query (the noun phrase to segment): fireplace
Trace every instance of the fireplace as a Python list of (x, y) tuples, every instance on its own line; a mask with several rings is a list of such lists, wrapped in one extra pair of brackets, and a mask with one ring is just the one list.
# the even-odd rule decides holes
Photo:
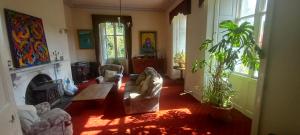
[(62, 96), (63, 96), (63, 92), (62, 85), (61, 81), (53, 80), (52, 81), (51, 77), (45, 74), (38, 74), (30, 81), (28, 86), (27, 87), (25, 95), (25, 103), (27, 104), (34, 105), (38, 104), (42, 102), (48, 102), (53, 106), (58, 103), (59, 103)]

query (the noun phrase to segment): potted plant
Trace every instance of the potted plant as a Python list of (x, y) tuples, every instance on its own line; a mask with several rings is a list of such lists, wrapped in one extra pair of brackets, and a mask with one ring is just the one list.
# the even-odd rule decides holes
[[(241, 63), (251, 69), (258, 69), (259, 66), (261, 50), (254, 40), (253, 33), (254, 28), (249, 22), (245, 22), (239, 25), (231, 21), (227, 20), (220, 23), (219, 28), (224, 29), (224, 35), (219, 43), (213, 44), (212, 40), (206, 39), (201, 45), (199, 49), (200, 51), (207, 50), (208, 54), (207, 60), (203, 59), (196, 59), (192, 66), (192, 70), (193, 74), (202, 68), (207, 67), (208, 81), (203, 90), (202, 102), (209, 104), (213, 108), (215, 112), (225, 112), (232, 109), (232, 99), (236, 92), (228, 80), (229, 75), (232, 73), (236, 64)], [(226, 122), (228, 120), (228, 116), (220, 116), (221, 118), (225, 118)], [(215, 115), (214, 111), (212, 115)]]
[(179, 68), (184, 68), (185, 66), (185, 54), (182, 50), (181, 52), (176, 53), (174, 57), (174, 62), (177, 66), (178, 65)]

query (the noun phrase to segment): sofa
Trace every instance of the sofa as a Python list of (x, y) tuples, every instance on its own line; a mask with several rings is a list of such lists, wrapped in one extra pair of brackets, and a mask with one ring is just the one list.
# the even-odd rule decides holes
[(126, 83), (125, 88), (124, 96), (123, 99), (123, 103), (126, 115), (127, 114), (132, 114), (141, 113), (154, 112), (159, 110), (159, 103), (160, 93), (162, 88), (163, 82), (163, 80), (161, 76), (155, 69), (151, 67), (147, 67), (141, 74), (137, 75), (132, 75), (130, 76), (130, 80)]
[(98, 71), (100, 76), (98, 77), (97, 77), (96, 81), (99, 83), (105, 83), (110, 82), (115, 83), (118, 87), (119, 89), (122, 83), (122, 80), (124, 68), (122, 65), (111, 64), (107, 64), (105, 65), (99, 66)]
[(18, 106), (18, 116), (19, 114), (22, 130), (24, 135), (72, 135), (73, 133), (71, 118), (71, 117), (68, 113), (63, 110), (58, 108), (50, 109), (50, 105), (48, 102), (44, 102), (34, 106), (32, 105), (26, 105)]

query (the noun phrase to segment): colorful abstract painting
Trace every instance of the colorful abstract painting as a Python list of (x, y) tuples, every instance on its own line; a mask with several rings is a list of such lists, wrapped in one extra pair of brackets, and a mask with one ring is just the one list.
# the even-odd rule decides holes
[(6, 9), (5, 10), (6, 24), (12, 57), (14, 62), (14, 66), (17, 68), (27, 67), (48, 63), (50, 62), (49, 50), (48, 49), (45, 36), (42, 20), (39, 18), (28, 15), (14, 11)]
[(156, 32), (150, 31), (144, 31), (140, 32), (141, 48), (141, 53), (146, 55), (150, 55), (154, 56), (156, 53)]

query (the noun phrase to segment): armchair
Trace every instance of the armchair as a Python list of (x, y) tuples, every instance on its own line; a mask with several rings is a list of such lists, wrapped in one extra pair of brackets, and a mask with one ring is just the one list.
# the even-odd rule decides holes
[(18, 113), (20, 118), (22, 130), (24, 135), (72, 135), (73, 133), (72, 125), (71, 120), (71, 116), (63, 110), (58, 108), (52, 109), (51, 111), (50, 106), (49, 102), (44, 102), (35, 106), (31, 105), (18, 106)]
[[(107, 64), (105, 65), (99, 66), (98, 71), (100, 76), (96, 79), (98, 83), (109, 82), (113, 82), (117, 84), (118, 88), (121, 86), (124, 68), (122, 65), (111, 64)], [(114, 75), (112, 76), (109, 75)]]

